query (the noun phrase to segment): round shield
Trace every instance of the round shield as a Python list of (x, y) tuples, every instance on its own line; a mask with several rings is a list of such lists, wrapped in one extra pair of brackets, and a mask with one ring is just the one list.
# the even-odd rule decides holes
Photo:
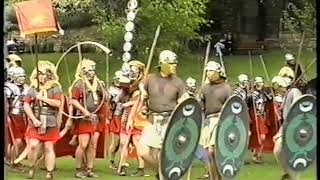
[(283, 124), (283, 135), (281, 153), (282, 160), (289, 167), (294, 171), (303, 171), (307, 169), (312, 163), (316, 157), (317, 131), (316, 102), (315, 96), (309, 95), (304, 95), (294, 102), (289, 111), (288, 115)]
[(126, 62), (130, 61), (131, 59), (131, 54), (129, 52), (125, 52), (122, 57), (122, 60)]
[(133, 34), (130, 32), (126, 32), (124, 36), (124, 40), (127, 42), (130, 42), (133, 38)]
[(127, 5), (127, 6), (129, 10), (133, 10), (137, 8), (138, 4), (137, 0), (130, 0)]
[(136, 13), (130, 10), (127, 14), (127, 20), (129, 21), (133, 21), (135, 19)]
[(201, 130), (202, 118), (202, 112), (201, 107), (199, 103), (195, 98), (189, 98), (177, 105), (177, 106), (171, 115), (167, 130), (165, 136), (163, 146), (161, 150), (161, 158), (160, 162), (161, 172), (165, 179), (176, 180), (180, 179), (185, 173), (188, 169), (194, 157), (194, 153), (198, 145)]
[(246, 104), (239, 96), (233, 95), (226, 101), (222, 109), (217, 128), (215, 139), (215, 152), (216, 164), (221, 175), (222, 176), (230, 179), (235, 177), (239, 171), (244, 162), (245, 155), (248, 147), (249, 139), (249, 123), (250, 119), (247, 106)]
[(123, 51), (128, 52), (132, 49), (132, 44), (129, 42), (125, 42), (123, 46)]
[(134, 23), (130, 21), (126, 23), (125, 28), (126, 31), (129, 32), (133, 31), (134, 27)]

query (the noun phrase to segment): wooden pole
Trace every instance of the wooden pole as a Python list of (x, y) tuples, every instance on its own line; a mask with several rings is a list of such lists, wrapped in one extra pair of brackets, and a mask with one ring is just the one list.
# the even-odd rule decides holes
[(210, 54), (211, 46), (211, 41), (209, 40), (207, 44), (206, 53), (204, 61), (204, 66), (202, 75), (201, 86), (202, 87), (205, 83), (206, 72), (205, 67), (208, 62)]

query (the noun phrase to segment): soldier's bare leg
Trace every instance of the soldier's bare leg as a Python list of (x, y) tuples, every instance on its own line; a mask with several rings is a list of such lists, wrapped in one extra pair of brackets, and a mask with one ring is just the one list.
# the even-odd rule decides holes
[(15, 138), (15, 145), (11, 147), (11, 160), (12, 162), (10, 163), (14, 163), (14, 161), (21, 153), (24, 149), (25, 144), (24, 142), (21, 138), (17, 138), (16, 140)]
[(26, 138), (26, 145), (23, 151), (14, 161), (15, 164), (17, 164), (21, 162), (23, 160), (27, 158), (29, 145), (29, 140), (30, 139)]
[(128, 149), (128, 147), (130, 140), (131, 137), (129, 135), (122, 133), (120, 135), (120, 148), (119, 146), (120, 154), (120, 158), (118, 167), (117, 172), (118, 173), (121, 175), (125, 175), (126, 173), (124, 169), (122, 168), (124, 168), (124, 164), (126, 160)]
[(118, 152), (120, 144), (120, 139), (119, 135), (116, 134), (111, 132), (110, 135), (111, 139), (111, 143), (109, 148), (108, 155), (110, 163), (111, 163), (109, 167), (112, 169), (117, 169), (116, 165), (115, 164), (115, 158), (116, 152)]
[(12, 152), (11, 154), (11, 149), (13, 145), (12, 144), (8, 144), (6, 151), (6, 161), (7, 159), (8, 163), (12, 163), (10, 162), (11, 160), (11, 156)]
[(54, 143), (52, 141), (48, 141), (44, 143), (44, 154), (45, 162), (45, 166), (47, 170), (47, 174), (46, 177), (47, 179), (51, 179), (53, 176), (53, 174), (52, 173), (55, 167), (55, 163), (56, 157), (54, 149)]
[[(141, 135), (134, 135), (132, 138), (133, 144), (135, 147), (138, 152), (138, 149), (137, 147), (139, 143)], [(144, 166), (144, 161), (140, 155), (139, 157), (139, 153), (137, 152), (138, 168), (140, 169), (144, 169), (145, 165)]]
[(94, 161), (96, 156), (96, 152), (98, 141), (100, 134), (99, 132), (95, 132), (93, 133), (95, 134), (91, 135), (90, 140), (88, 146), (88, 148), (86, 152), (87, 164), (88, 169), (87, 174), (88, 177), (98, 177), (98, 175), (94, 174), (93, 171)]
[(209, 168), (208, 166), (209, 171), (210, 179), (219, 180), (223, 179), (222, 178), (221, 175), (220, 175), (217, 167), (215, 161), (214, 146), (210, 146), (208, 147), (208, 151), (209, 157), (208, 155), (209, 161)]
[(35, 169), (35, 165), (37, 161), (41, 148), (42, 145), (39, 140), (35, 139), (29, 139), (29, 143), (28, 154), (29, 165), (30, 169), (28, 175), (29, 178), (33, 178), (34, 177)]
[(253, 161), (258, 164), (262, 164), (263, 163), (262, 158), (262, 154), (266, 138), (266, 135), (265, 134), (261, 134), (260, 136), (261, 144), (259, 148), (254, 151), (253, 157)]
[(137, 146), (137, 152), (138, 156), (140, 156), (144, 161), (144, 163), (148, 164), (148, 168), (149, 166), (153, 171), (158, 172), (159, 168), (160, 153), (160, 149), (153, 148), (140, 142), (139, 142)]
[(75, 152), (76, 166), (77, 171), (75, 176), (78, 178), (83, 178), (87, 177), (80, 171), (83, 169), (81, 169), (83, 161), (83, 158), (84, 156), (89, 143), (90, 137), (90, 135), (88, 134), (81, 134), (78, 136), (79, 140), (79, 144)]
[(281, 180), (289, 179), (292, 180), (299, 180), (300, 178), (300, 173), (295, 172), (291, 170), (283, 163), (282, 163), (280, 155), (281, 150), (282, 136), (274, 141), (275, 142), (273, 151), (275, 158), (280, 165), (284, 173)]

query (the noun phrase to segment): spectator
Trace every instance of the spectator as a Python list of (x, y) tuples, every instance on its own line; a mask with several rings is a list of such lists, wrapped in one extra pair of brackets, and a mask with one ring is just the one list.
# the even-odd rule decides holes
[(225, 44), (225, 39), (221, 38), (214, 46), (214, 47), (216, 50), (216, 56), (223, 56), (223, 52), (221, 52), (225, 49), (225, 45), (224, 42)]
[(16, 53), (18, 50), (18, 46), (17, 41), (14, 37), (13, 39), (8, 40), (6, 44), (7, 45), (7, 49), (9, 54)]
[(226, 46), (225, 44), (226, 48), (225, 46), (228, 55), (233, 55), (234, 46), (234, 42), (232, 33), (230, 32), (228, 32), (226, 42)]

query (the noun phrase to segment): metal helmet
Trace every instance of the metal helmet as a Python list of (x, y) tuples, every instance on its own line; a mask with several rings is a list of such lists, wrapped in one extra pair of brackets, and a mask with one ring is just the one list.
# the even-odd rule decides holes
[(13, 73), (13, 76), (16, 77), (26, 76), (25, 70), (21, 67), (16, 67)]
[(292, 54), (288, 53), (285, 54), (285, 59), (286, 61), (295, 60), (294, 56)]
[(9, 67), (7, 71), (7, 78), (8, 80), (12, 80), (14, 78), (14, 74), (16, 67)]
[(205, 69), (205, 70), (209, 71), (213, 71), (220, 72), (222, 71), (222, 68), (219, 63), (218, 63), (214, 61), (210, 61), (206, 64)]
[(118, 83), (122, 83), (126, 84), (130, 83), (130, 78), (125, 75), (122, 70), (119, 70), (115, 72), (115, 76), (112, 78), (116, 81), (113, 82), (118, 86), (121, 85)]
[(176, 53), (172, 52), (174, 51), (167, 50), (163, 50), (159, 55), (159, 62), (158, 62), (161, 67), (161, 64), (166, 63), (170, 64), (171, 63), (177, 63), (177, 57)]
[(122, 72), (123, 71), (119, 70), (117, 71), (116, 71), (114, 76), (113, 79), (120, 79), (121, 75), (122, 77)]
[(196, 87), (196, 80), (194, 78), (190, 77), (189, 76), (186, 80), (186, 86), (189, 87)]
[(226, 78), (225, 70), (221, 66), (220, 64), (214, 61), (210, 61), (206, 64), (205, 69), (207, 71), (214, 71), (219, 73), (220, 77), (222, 77)]
[(87, 59), (84, 58), (80, 63), (80, 64), (82, 71), (86, 72), (90, 70), (95, 70), (96, 66), (96, 64), (93, 60)]
[(134, 61), (130, 61), (129, 64), (128, 62), (129, 66), (135, 66), (139, 68), (143, 71), (145, 68), (145, 64), (137, 60), (132, 60)]
[(294, 75), (295, 77), (294, 72), (290, 67), (284, 67), (279, 71), (278, 75), (282, 77), (288, 77), (294, 79)]
[(241, 82), (245, 81), (249, 81), (249, 79), (247, 75), (245, 74), (240, 74), (238, 77), (238, 81)]
[(176, 73), (177, 55), (173, 52), (169, 50), (165, 50), (161, 52), (159, 56), (159, 60), (158, 64), (161, 72), (167, 75), (172, 75)]
[(283, 79), (282, 77), (280, 82), (279, 80), (279, 85), (282, 87), (287, 87), (291, 85), (292, 83), (292, 79), (287, 77), (283, 77)]
[(275, 78), (274, 76), (271, 82), (273, 83), (277, 83), (282, 80), (280, 79), (283, 77), (279, 76), (275, 76)]
[(256, 78), (255, 76), (254, 83), (255, 84), (259, 84), (257, 83), (264, 84), (264, 80), (261, 76), (257, 76)]

